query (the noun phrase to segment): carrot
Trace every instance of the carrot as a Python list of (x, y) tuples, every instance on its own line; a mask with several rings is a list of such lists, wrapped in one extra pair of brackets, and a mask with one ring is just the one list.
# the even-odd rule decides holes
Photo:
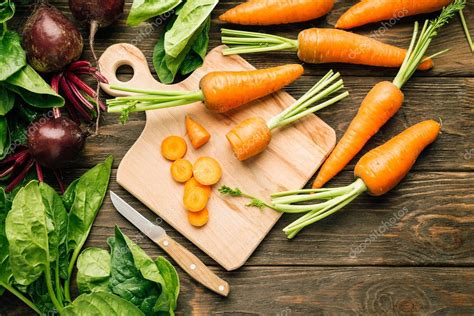
[(193, 168), (191, 162), (185, 159), (178, 159), (172, 163), (170, 167), (170, 171), (172, 176), (174, 180), (180, 183), (183, 183), (189, 180), (193, 175)]
[(187, 146), (185, 141), (182, 137), (178, 136), (168, 136), (162, 141), (161, 146), (161, 152), (164, 158), (165, 158), (171, 161), (174, 161), (183, 157), (185, 154), (187, 150)]
[(393, 19), (398, 20), (404, 17), (434, 12), (440, 10), (452, 2), (452, 0), (399, 0), (395, 1), (391, 0), (361, 0), (344, 13), (338, 20), (335, 27), (342, 29), (348, 29), (380, 21)]
[(277, 0), (249, 0), (232, 8), (219, 17), (220, 20), (225, 22), (244, 25), (269, 25), (302, 22), (316, 19), (325, 15), (333, 8), (334, 0), (289, 0), (285, 1)]
[(188, 220), (190, 224), (196, 227), (201, 227), (208, 223), (209, 217), (209, 213), (207, 208), (204, 208), (204, 209), (198, 212), (188, 212)]
[[(384, 144), (366, 153), (357, 164), (354, 172), (356, 179), (353, 183), (344, 187), (325, 189), (307, 189), (275, 193), (271, 195), (271, 203), (267, 203), (245, 193), (238, 189), (231, 189), (224, 186), (218, 190), (222, 193), (234, 196), (240, 196), (250, 198), (252, 206), (263, 207), (269, 207), (279, 212), (292, 213), (307, 213), (300, 218), (283, 229), (288, 238), (292, 238), (303, 228), (325, 218), (341, 209), (355, 199), (364, 192), (377, 196), (384, 194), (396, 186), (407, 174), (422, 151), (438, 137), (440, 130), (440, 124), (432, 120), (428, 120), (417, 124), (407, 129)], [(319, 200), (323, 202), (314, 203)]]
[[(222, 43), (233, 46), (223, 50), (223, 54), (227, 55), (280, 50), (288, 50), (297, 51), (298, 58), (304, 62), (317, 64), (322, 63), (344, 63), (366, 65), (384, 67), (397, 67), (401, 66), (406, 55), (407, 51), (403, 49), (384, 43), (368, 37), (340, 30), (332, 29), (311, 28), (300, 32), (297, 40), (261, 33), (221, 29), (222, 35)], [(433, 61), (429, 58), (420, 65), (420, 70), (427, 70), (433, 67)]]
[(301, 76), (304, 70), (302, 66), (297, 64), (290, 64), (266, 69), (236, 72), (232, 71), (211, 72), (204, 76), (199, 83), (204, 96), (206, 107), (213, 112), (222, 113), (236, 108), (277, 91), (289, 84)]
[(414, 164), (417, 158), (422, 151), (437, 138), (441, 128), (440, 124), (432, 120), (428, 120), (410, 127), (384, 144), (370, 151), (363, 156), (355, 166), (354, 174), (364, 182), (370, 194), (376, 196), (383, 195), (395, 187), (407, 174)]
[(205, 75), (200, 81), (200, 90), (196, 91), (160, 91), (136, 89), (122, 86), (110, 85), (111, 89), (125, 92), (136, 93), (130, 96), (125, 96), (107, 100), (108, 108), (108, 112), (114, 112), (121, 113), (120, 120), (124, 124), (127, 120), (130, 112), (134, 112), (180, 106), (197, 102), (203, 101), (205, 106), (211, 111), (221, 113), (240, 107), (250, 102), (268, 95), (281, 89), (301, 76), (304, 70), (302, 66), (297, 64), (280, 66), (264, 69), (245, 71), (225, 71), (211, 72)]
[(227, 133), (226, 136), (237, 159), (241, 160), (245, 160), (258, 154), (265, 150), (271, 141), (272, 135), (271, 131), (276, 128), (280, 128), (319, 110), (337, 102), (347, 96), (349, 92), (345, 92), (328, 100), (321, 102), (324, 99), (343, 88), (343, 83), (342, 79), (334, 82), (341, 74), (335, 73), (331, 70), (304, 95), (292, 105), (277, 115), (266, 121), (259, 117), (255, 117), (244, 120)]
[(382, 82), (376, 85), (369, 93), (364, 100), (357, 114), (350, 124), (346, 132), (322, 166), (313, 184), (313, 188), (319, 188), (340, 172), (355, 156), (375, 133), (396, 113), (403, 103), (403, 95), (401, 89), (414, 73), (428, 48), (432, 38), (436, 35), (437, 30), (442, 26), (447, 23), (454, 13), (464, 6), (465, 0), (456, 0), (454, 3), (444, 9), (439, 17), (431, 22), (427, 21), (425, 23), (420, 37), (416, 40), (418, 32), (418, 23), (415, 23), (415, 29), (409, 50), (404, 62), (393, 82)]
[(212, 185), (218, 183), (222, 176), (222, 170), (220, 165), (214, 158), (208, 157), (201, 157), (193, 164), (193, 173), (194, 177), (200, 184), (207, 185)]
[(184, 187), (183, 203), (187, 211), (196, 212), (203, 210), (206, 206), (210, 196), (211, 190), (210, 186), (200, 184), (194, 177), (187, 181)]
[(191, 118), (189, 115), (186, 115), (185, 121), (186, 131), (189, 138), (193, 147), (197, 149), (201, 147), (208, 142), (211, 136), (207, 130), (199, 123)]

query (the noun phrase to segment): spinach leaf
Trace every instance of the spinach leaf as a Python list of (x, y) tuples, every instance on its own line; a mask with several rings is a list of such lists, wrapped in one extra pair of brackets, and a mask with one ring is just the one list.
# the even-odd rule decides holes
[(155, 262), (165, 282), (165, 286), (163, 290), (167, 295), (161, 295), (159, 299), (156, 303), (154, 309), (156, 311), (166, 311), (173, 315), (175, 310), (177, 306), (177, 302), (180, 290), (180, 283), (178, 275), (175, 269), (171, 263), (163, 257), (161, 256), (156, 259)]
[(181, 8), (178, 13), (178, 16), (171, 29), (166, 32), (164, 46), (166, 54), (176, 58), (184, 50), (188, 43), (196, 32), (203, 24), (219, 1), (217, 0), (188, 0)]
[(7, 89), (1, 85), (0, 86), (0, 115), (5, 115), (13, 108), (15, 101), (15, 95)]
[(56, 315), (56, 309), (53, 304), (49, 295), (44, 274), (30, 285), (28, 287), (26, 291), (30, 297), (33, 303), (46, 315)]
[(0, 159), (3, 159), (9, 153), (10, 147), (10, 135), (7, 121), (6, 117), (2, 116), (0, 116)]
[(0, 24), (6, 23), (6, 22), (12, 18), (15, 12), (15, 6), (13, 0), (3, 0), (0, 4)]
[(78, 179), (74, 189), (74, 200), (70, 208), (68, 218), (67, 247), (69, 252), (74, 250), (78, 254), (88, 236), (94, 220), (101, 206), (106, 193), (109, 181), (113, 159), (110, 155), (104, 162), (97, 165), (88, 171)]
[(111, 258), (109, 252), (99, 248), (92, 247), (84, 250), (79, 256), (77, 262), (77, 284), (80, 293), (87, 293), (95, 291), (109, 291), (108, 287), (109, 279), (111, 272)]
[(141, 267), (145, 268), (147, 277), (149, 274), (148, 266), (144, 262), (146, 259), (142, 257), (142, 253), (138, 256), (136, 261), (132, 249), (129, 247), (124, 235), (121, 232), (117, 226), (115, 229), (115, 238), (109, 238), (109, 244), (111, 248), (111, 274), (109, 282), (109, 287), (114, 294), (116, 294), (135, 305), (147, 315), (152, 315), (154, 305), (158, 298), (161, 288), (154, 282), (141, 273)]
[(12, 207), (6, 218), (5, 225), (6, 236), (9, 244), (9, 261), (15, 281), (22, 285), (29, 285), (39, 278), (45, 269), (49, 269), (48, 227), (45, 208), (42, 201), (42, 197), (39, 189), (37, 181), (31, 181), (24, 187), (19, 190), (12, 203)]
[(0, 81), (4, 81), (11, 76), (19, 71), (26, 65), (26, 54), (21, 45), (21, 40), (19, 34), (13, 31), (6, 31), (3, 36), (0, 40)]
[(203, 62), (207, 52), (209, 39), (209, 31), (211, 23), (210, 17), (208, 17), (204, 23), (202, 30), (197, 34), (199, 34), (193, 43), (191, 49), (189, 53), (180, 66), (180, 75), (186, 75), (192, 72), (201, 66)]
[(127, 19), (127, 24), (131, 26), (135, 26), (139, 24), (144, 21), (156, 16), (158, 16), (171, 10), (178, 6), (181, 2), (181, 0), (163, 0), (159, 1), (153, 0), (134, 0)]
[(79, 179), (77, 179), (70, 183), (70, 184), (62, 196), (63, 203), (66, 209), (70, 210), (74, 201), (76, 189)]
[(121, 316), (125, 315), (130, 316), (143, 316), (144, 314), (136, 307), (131, 303), (119, 297), (119, 296), (104, 292), (96, 292), (89, 294), (82, 294), (68, 306), (63, 311), (62, 316), (88, 316), (92, 315), (97, 316)]
[(64, 104), (64, 99), (53, 90), (31, 66), (27, 65), (6, 79), (4, 83), (6, 87), (19, 95), (27, 103), (32, 106), (41, 108), (62, 107)]
[(8, 213), (11, 207), (11, 202), (7, 198), (4, 190), (0, 188), (0, 295), (4, 293), (4, 289), (1, 284), (9, 285), (13, 276), (9, 263), (9, 247), (5, 232), (5, 220)]

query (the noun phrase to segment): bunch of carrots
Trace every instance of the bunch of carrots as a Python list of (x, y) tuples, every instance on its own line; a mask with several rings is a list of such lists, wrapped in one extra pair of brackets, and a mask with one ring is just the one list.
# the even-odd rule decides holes
[[(187, 217), (190, 224), (196, 227), (202, 227), (209, 221), (209, 212), (207, 206), (211, 193), (211, 187), (220, 181), (222, 174), (222, 170), (220, 165), (213, 157), (199, 157), (193, 165), (189, 160), (183, 158), (187, 151), (187, 145), (185, 140), (179, 136), (172, 135), (165, 138), (161, 144), (161, 152), (163, 157), (169, 161), (173, 161), (170, 167), (171, 176), (177, 183), (185, 183), (184, 188), (183, 203), (187, 213)], [(196, 149), (200, 148), (209, 141), (210, 135), (204, 127), (190, 117), (186, 115), (186, 131), (192, 145)]]

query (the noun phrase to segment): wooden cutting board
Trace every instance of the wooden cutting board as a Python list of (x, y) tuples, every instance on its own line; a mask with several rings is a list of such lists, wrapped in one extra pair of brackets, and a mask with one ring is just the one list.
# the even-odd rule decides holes
[[(290, 105), (295, 100), (288, 93), (281, 91), (231, 113), (217, 114), (209, 112), (201, 102), (181, 107), (146, 112), (146, 125), (141, 135), (122, 160), (117, 171), (117, 182), (226, 269), (233, 270), (242, 266), (277, 221), (281, 214), (268, 209), (261, 210), (245, 206), (246, 199), (222, 197), (217, 189), (222, 185), (237, 187), (255, 196), (266, 198), (273, 192), (303, 187), (335, 145), (335, 131), (315, 115), (311, 115), (288, 127), (275, 131), (269, 148), (258, 156), (244, 162), (237, 161), (224, 135), (236, 124), (249, 117), (258, 116), (267, 119)], [(162, 139), (170, 135), (184, 136), (188, 144), (188, 151), (185, 157), (192, 162), (201, 156), (213, 156), (222, 164), (223, 178), (214, 188), (208, 206), (210, 214), (209, 222), (203, 228), (195, 228), (188, 223), (182, 201), (183, 185), (174, 182), (169, 174), (170, 163), (160, 155), (160, 146)], [(100, 58), (101, 69), (112, 84), (120, 84), (136, 88), (197, 90), (200, 78), (208, 72), (219, 70), (245, 70), (255, 68), (239, 56), (224, 57), (221, 53), (222, 47), (215, 48), (207, 56), (203, 66), (182, 82), (172, 85), (164, 85), (155, 80), (151, 74), (145, 57), (139, 49), (129, 44), (117, 44), (109, 47)], [(186, 114), (190, 114), (207, 128), (212, 136), (210, 142), (198, 150), (194, 150), (186, 136), (184, 120)], [(116, 70), (122, 65), (130, 65), (134, 71), (132, 79), (124, 84), (116, 78)], [(104, 85), (104, 91), (113, 96), (122, 95)]]

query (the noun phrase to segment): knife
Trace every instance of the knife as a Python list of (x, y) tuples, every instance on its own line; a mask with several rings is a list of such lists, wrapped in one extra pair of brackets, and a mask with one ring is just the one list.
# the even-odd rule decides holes
[(119, 213), (123, 216), (161, 248), (187, 273), (194, 279), (212, 291), (218, 294), (227, 297), (230, 290), (228, 283), (220, 278), (215, 274), (200, 260), (188, 250), (168, 236), (163, 228), (154, 224), (147, 219), (116, 194), (110, 190), (110, 195), (112, 203)]

